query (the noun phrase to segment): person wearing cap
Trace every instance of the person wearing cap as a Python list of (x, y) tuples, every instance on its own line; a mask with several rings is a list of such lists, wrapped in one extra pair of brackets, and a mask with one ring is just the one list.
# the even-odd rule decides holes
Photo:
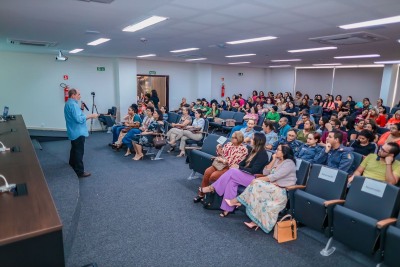
[(273, 122), (278, 122), (280, 120), (280, 116), (278, 112), (277, 114), (278, 107), (276, 106), (272, 106), (269, 110), (265, 119), (268, 120), (272, 121)]
[(354, 159), (354, 157), (352, 153), (353, 149), (342, 145), (342, 140), (343, 142), (344, 137), (342, 132), (338, 130), (331, 130), (328, 135), (326, 141), (325, 149), (322, 149), (320, 153), (316, 155), (314, 163), (319, 164), (325, 165), (329, 167), (338, 169), (347, 172), (349, 172)]

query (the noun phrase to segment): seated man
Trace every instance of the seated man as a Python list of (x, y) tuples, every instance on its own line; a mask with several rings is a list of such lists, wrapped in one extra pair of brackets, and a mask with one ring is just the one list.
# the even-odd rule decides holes
[(288, 132), (291, 128), (289, 124), (288, 123), (288, 119), (284, 117), (280, 119), (278, 123), (279, 124), (279, 128), (278, 136), (279, 138), (282, 137), (286, 138)]
[(304, 123), (307, 121), (313, 121), (311, 122), (315, 123), (313, 118), (311, 117), (309, 113), (305, 111), (303, 114), (304, 115), (299, 116), (298, 120), (297, 121), (295, 126), (293, 127), (296, 129), (304, 129)]
[(398, 183), (400, 175), (400, 162), (394, 159), (399, 154), (400, 150), (399, 145), (394, 142), (390, 142), (383, 145), (378, 152), (378, 154), (369, 154), (362, 162), (351, 177), (349, 178), (348, 183), (351, 183), (355, 176), (362, 176), (386, 182), (386, 183), (395, 185)]
[(319, 164), (326, 165), (329, 167), (338, 169), (347, 172), (349, 172), (354, 159), (354, 157), (352, 153), (353, 149), (342, 145), (343, 137), (344, 139), (342, 132), (338, 130), (333, 130), (329, 132), (329, 133), (326, 139), (325, 149), (322, 149), (320, 153), (316, 155), (314, 163)]
[(285, 144), (289, 146), (293, 151), (294, 154), (297, 154), (298, 151), (302, 145), (303, 144), (296, 139), (297, 135), (295, 130), (294, 129), (290, 129), (287, 133), (287, 137), (280, 137), (278, 141), (276, 141), (272, 146), (267, 144), (266, 149), (276, 150), (277, 149), (279, 145), (283, 145)]

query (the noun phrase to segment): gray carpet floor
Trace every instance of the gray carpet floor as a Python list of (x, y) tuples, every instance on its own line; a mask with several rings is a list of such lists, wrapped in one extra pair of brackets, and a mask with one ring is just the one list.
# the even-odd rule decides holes
[(123, 157), (124, 151), (115, 152), (107, 146), (112, 136), (105, 133), (95, 133), (86, 140), (84, 163), (86, 170), (92, 173), (91, 177), (78, 179), (68, 164), (70, 141), (58, 141), (41, 143), (43, 150), (36, 150), (63, 224), (66, 266), (81, 266), (95, 261), (100, 266), (292, 266), (374, 266), (374, 263), (365, 257), (347, 249), (343, 245), (335, 244), (338, 248), (332, 256), (324, 257), (318, 254), (328, 240), (322, 234), (304, 227), (299, 229), (297, 241), (279, 244), (273, 239), (272, 234), (251, 230), (245, 227), (243, 222), (249, 220), (241, 210), (225, 218), (220, 218), (217, 211), (206, 210), (192, 201), (201, 180), (186, 180), (191, 172), (183, 159), (167, 153), (162, 154), (164, 160), (152, 161), (148, 158), (136, 162), (129, 157)]

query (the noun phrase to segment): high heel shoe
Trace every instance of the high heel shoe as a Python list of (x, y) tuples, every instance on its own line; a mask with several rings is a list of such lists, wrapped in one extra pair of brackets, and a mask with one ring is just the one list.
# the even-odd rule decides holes
[(198, 191), (204, 194), (209, 193), (210, 193), (214, 192), (214, 188), (212, 186), (208, 186), (203, 188), (201, 186), (200, 188), (199, 186)]
[(173, 151), (175, 151), (176, 146), (175, 148), (175, 146), (171, 146), (169, 150), (167, 152), (169, 153)]
[(241, 205), (241, 203), (240, 202), (234, 203), (233, 204), (233, 200), (224, 199), (227, 204), (232, 207), (240, 207)]
[(198, 195), (193, 199), (194, 203), (198, 203), (202, 201), (203, 201), (204, 197), (205, 196), (200, 196)]
[(218, 215), (223, 218), (228, 216), (230, 213), (231, 212), (225, 211), (222, 212)]
[(124, 156), (125, 157), (126, 157), (132, 154), (130, 151), (129, 151), (125, 153)]
[(249, 222), (244, 222), (244, 223), (247, 227), (251, 229), (255, 227), (256, 227), (255, 230), (256, 231), (257, 231), (259, 227), (256, 223), (252, 222), (247, 223)]
[(184, 157), (185, 156), (185, 152), (179, 152), (181, 153), (176, 156), (178, 157)]
[(142, 155), (134, 155), (136, 156), (132, 158), (132, 159), (137, 161), (143, 159), (144, 158), (144, 154), (140, 154)]

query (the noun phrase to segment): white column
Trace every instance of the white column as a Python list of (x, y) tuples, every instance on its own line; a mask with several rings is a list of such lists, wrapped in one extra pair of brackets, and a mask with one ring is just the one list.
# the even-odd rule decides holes
[(392, 107), (397, 104), (399, 97), (400, 99), (400, 95), (398, 92), (398, 85), (399, 65), (395, 64), (396, 65), (385, 65), (383, 73), (380, 94), (380, 98), (384, 99), (383, 100), (384, 105)]

